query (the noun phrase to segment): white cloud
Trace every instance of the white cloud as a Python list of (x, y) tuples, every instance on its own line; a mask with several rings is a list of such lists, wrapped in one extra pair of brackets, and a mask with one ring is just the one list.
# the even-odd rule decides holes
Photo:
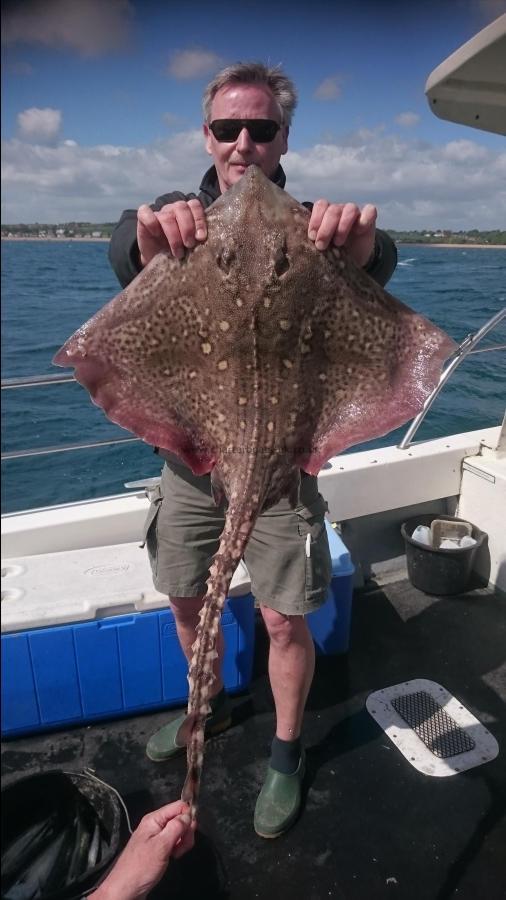
[(448, 159), (458, 162), (484, 161), (488, 155), (486, 148), (477, 144), (473, 141), (465, 139), (450, 142), (443, 148), (443, 155)]
[(108, 145), (88, 147), (79, 146), (73, 141), (64, 141), (53, 147), (30, 144), (14, 139), (3, 143), (2, 188), (2, 221), (11, 223), (36, 221), (49, 222), (76, 220), (101, 222), (117, 220), (124, 208), (135, 208), (172, 188), (193, 191), (197, 188), (205, 169), (210, 163), (203, 146), (202, 133), (200, 129), (179, 134), (172, 138), (155, 142), (151, 146), (137, 148)]
[[(506, 154), (487, 148), (472, 140), (454, 141), (442, 146), (389, 134), (382, 128), (352, 133), (338, 141), (317, 144), (304, 150), (291, 150), (282, 160), (287, 176), (287, 189), (299, 200), (313, 200), (322, 197), (335, 201), (373, 202), (378, 208), (380, 228), (500, 228), (506, 220)], [(172, 189), (197, 191), (203, 172), (212, 162), (204, 149), (201, 129), (192, 129), (139, 148), (110, 145), (83, 147), (68, 139), (50, 147), (11, 139), (4, 144), (2, 221), (6, 223), (84, 220), (97, 222), (117, 220), (123, 208), (135, 208)]]
[(62, 46), (71, 47), (83, 56), (98, 56), (104, 53), (124, 47), (129, 39), (131, 22), (134, 16), (134, 8), (128, 0), (86, 0), (24, 0), (24, 2), (9, 4), (3, 14), (2, 42), (6, 44), (23, 43), (31, 44), (35, 43), (58, 47)]
[(32, 107), (18, 114), (17, 119), (18, 130), (21, 137), (29, 141), (47, 143), (51, 143), (55, 141), (58, 136), (60, 130), (62, 118), (61, 111), (53, 108), (40, 108)]
[(506, 154), (491, 150), (471, 141), (465, 141), (466, 151), (455, 149), (456, 142), (441, 147), (378, 133), (357, 142), (320, 144), (302, 152), (290, 151), (284, 159), (289, 191), (302, 200), (320, 197), (335, 201), (352, 201), (362, 204), (371, 202), (378, 207), (380, 228), (417, 228), (444, 227), (457, 229), (476, 228), (484, 229), (501, 227), (506, 219)]
[(408, 111), (400, 114), (395, 118), (395, 122), (403, 127), (411, 127), (415, 125), (419, 122), (420, 118), (418, 114)]
[(196, 79), (214, 72), (226, 64), (224, 60), (214, 52), (201, 48), (195, 48), (175, 52), (171, 57), (167, 70), (168, 74), (179, 80), (187, 80)]
[(339, 76), (332, 76), (324, 79), (317, 87), (314, 92), (314, 98), (321, 100), (335, 100), (341, 96), (341, 85)]

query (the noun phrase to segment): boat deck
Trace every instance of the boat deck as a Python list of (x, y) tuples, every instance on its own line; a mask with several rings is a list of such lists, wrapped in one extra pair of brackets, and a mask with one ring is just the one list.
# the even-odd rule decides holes
[[(150, 897), (174, 900), (222, 900), (226, 898), (312, 900), (380, 900), (393, 897), (412, 900), (498, 900), (506, 895), (506, 768), (503, 757), (506, 746), (506, 598), (483, 588), (449, 598), (428, 597), (403, 580), (384, 586), (374, 585), (355, 593), (350, 654), (342, 657), (319, 657), (307, 709), (304, 732), (308, 769), (304, 810), (298, 822), (285, 836), (271, 842), (258, 838), (252, 828), (253, 807), (262, 782), (274, 726), (273, 704), (267, 676), (267, 641), (259, 623), (254, 674), (249, 694), (235, 697), (233, 728), (207, 743), (201, 801), (201, 819), (194, 850), (171, 865), (166, 876)], [(144, 813), (177, 797), (184, 779), (185, 757), (163, 764), (150, 763), (143, 752), (147, 739), (174, 712), (170, 710), (6, 742), (2, 746), (2, 768), (5, 785), (21, 775), (56, 768), (77, 772), (88, 766), (121, 793), (135, 826)], [(413, 768), (371, 718), (364, 705), (369, 692), (420, 676), (434, 680), (449, 690), (486, 726), (499, 742), (499, 756), (491, 762), (450, 778), (427, 777)]]

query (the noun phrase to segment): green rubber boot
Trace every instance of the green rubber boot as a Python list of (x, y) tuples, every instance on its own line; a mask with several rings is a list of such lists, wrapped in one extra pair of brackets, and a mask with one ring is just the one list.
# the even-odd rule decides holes
[(292, 774), (288, 775), (278, 772), (269, 766), (265, 782), (256, 803), (254, 818), (254, 828), (257, 834), (264, 838), (277, 838), (290, 828), (296, 820), (300, 809), (302, 796), (302, 785), (305, 773), (305, 755), (303, 751), (296, 771)]
[[(186, 745), (177, 743), (176, 739), (178, 732), (186, 717), (185, 711), (152, 735), (147, 744), (146, 753), (149, 759), (155, 762), (161, 762), (175, 757), (182, 754), (186, 751)], [(226, 695), (224, 700), (216, 711), (208, 716), (206, 720), (205, 733), (206, 739), (222, 732), (230, 727), (232, 721), (230, 700)]]

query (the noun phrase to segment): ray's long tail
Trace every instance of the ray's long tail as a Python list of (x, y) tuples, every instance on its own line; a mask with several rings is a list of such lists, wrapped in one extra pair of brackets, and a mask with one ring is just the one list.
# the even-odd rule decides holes
[(221, 616), (234, 572), (242, 556), (257, 517), (251, 514), (251, 504), (239, 503), (229, 506), (219, 547), (210, 569), (205, 600), (200, 613), (200, 620), (196, 630), (197, 636), (192, 648), (193, 654), (189, 669), (189, 693), (188, 714), (178, 734), (178, 743), (187, 743), (187, 774), (182, 793), (182, 799), (190, 805), (192, 822), (196, 817), (204, 751), (204, 733), (206, 716), (211, 712), (209, 699), (214, 676), (214, 662), (217, 657), (216, 642)]

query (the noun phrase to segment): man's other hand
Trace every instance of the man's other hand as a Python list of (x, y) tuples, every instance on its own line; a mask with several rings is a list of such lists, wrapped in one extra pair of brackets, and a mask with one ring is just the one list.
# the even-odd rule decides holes
[(308, 235), (311, 240), (315, 241), (315, 245), (318, 250), (325, 250), (332, 244), (337, 247), (345, 246), (354, 262), (361, 267), (365, 267), (374, 255), (377, 211), (375, 206), (368, 204), (361, 209), (355, 203), (336, 204), (324, 199), (320, 199), (314, 203), (309, 222)]
[(164, 251), (170, 251), (173, 256), (180, 259), (184, 256), (186, 248), (194, 248), (197, 242), (205, 241), (207, 237), (207, 227), (204, 209), (198, 199), (192, 199), (188, 201), (178, 201), (164, 206), (158, 211), (154, 212), (148, 205), (144, 204), (138, 209), (137, 220), (137, 240), (139, 248), (141, 265), (145, 266), (158, 253)]

